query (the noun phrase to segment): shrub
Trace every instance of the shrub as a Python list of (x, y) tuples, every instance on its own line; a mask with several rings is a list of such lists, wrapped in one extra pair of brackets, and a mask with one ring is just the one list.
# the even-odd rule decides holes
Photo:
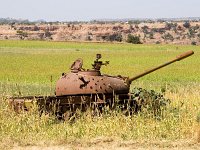
[(195, 33), (195, 30), (193, 28), (189, 28), (188, 31), (188, 36), (189, 38), (194, 37)]
[(197, 42), (193, 41), (192, 40), (191, 45), (197, 45)]
[(127, 40), (128, 43), (138, 44), (142, 44), (141, 40), (140, 42), (140, 37), (138, 36), (136, 36), (129, 34)]
[(123, 35), (119, 34), (114, 33), (114, 34), (102, 36), (102, 39), (108, 41), (112, 41), (110, 42), (115, 41), (121, 42), (122, 40), (122, 36)]
[(161, 34), (165, 33), (165, 28), (152, 28), (151, 32), (152, 31), (153, 32), (157, 32)]
[(160, 44), (161, 42), (160, 41), (156, 41), (156, 44)]
[(177, 23), (168, 23), (168, 21), (165, 25), (165, 29), (167, 30), (176, 29), (177, 25)]
[(8, 39), (8, 37), (6, 36), (4, 36), (4, 39)]
[(28, 33), (20, 30), (17, 30), (17, 34), (23, 37), (28, 37)]
[(149, 37), (150, 39), (154, 39), (154, 35), (153, 32), (150, 32)]
[(33, 28), (33, 31), (39, 31), (39, 27), (35, 25)]
[(90, 35), (88, 35), (85, 40), (87, 41), (91, 41), (92, 39)]
[(52, 35), (48, 30), (45, 30), (44, 36), (48, 38), (51, 38), (51, 34)]
[(165, 40), (169, 40), (173, 41), (174, 39), (174, 37), (169, 33), (166, 34), (161, 37)]
[(145, 25), (145, 26), (142, 27), (143, 32), (146, 34), (150, 33), (148, 31), (149, 27)]
[(183, 24), (183, 25), (185, 28), (189, 28), (191, 26), (189, 22), (188, 21)]
[(109, 38), (110, 41), (116, 41), (121, 42), (122, 40), (122, 35), (120, 34), (112, 34), (114, 35), (110, 35)]

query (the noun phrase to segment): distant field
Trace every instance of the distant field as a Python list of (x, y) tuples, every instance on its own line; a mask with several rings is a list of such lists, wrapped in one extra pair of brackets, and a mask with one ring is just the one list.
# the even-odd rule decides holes
[(24, 81), (37, 83), (48, 83), (51, 75), (53, 76), (55, 81), (59, 77), (60, 73), (69, 71), (70, 66), (74, 60), (80, 57), (84, 59), (85, 68), (90, 68), (90, 65), (95, 58), (95, 53), (102, 53), (103, 60), (109, 60), (111, 64), (107, 67), (103, 67), (103, 72), (115, 75), (120, 74), (127, 76), (131, 76), (173, 58), (177, 55), (188, 50), (195, 50), (195, 55), (190, 58), (179, 63), (174, 64), (168, 67), (139, 80), (142, 81), (162, 82), (169, 81), (180, 81), (191, 82), (200, 81), (199, 66), (200, 62), (199, 61), (200, 54), (199, 50), (200, 46), (185, 46), (163, 45), (143, 45), (121, 44), (92, 43), (53, 42), (33, 41), (0, 41), (0, 63), (4, 65), (0, 66), (1, 73), (0, 71), (0, 81), (10, 80), (16, 82), (24, 82)]
[[(84, 62), (84, 68), (91, 68), (91, 64), (95, 58), (96, 53), (101, 53), (103, 61), (109, 60), (110, 64), (106, 67), (102, 67), (102, 72), (106, 74), (116, 75), (133, 76), (150, 68), (174, 58), (179, 54), (188, 50), (192, 50), (196, 53), (189, 58), (171, 65), (158, 71), (144, 77), (133, 82), (132, 88), (135, 86), (160, 91), (162, 87), (166, 89), (165, 96), (173, 99), (172, 103), (164, 116), (164, 119), (159, 121), (149, 116), (137, 115), (132, 118), (121, 115), (116, 116), (112, 115), (106, 118), (102, 117), (94, 119), (88, 118), (82, 118), (73, 125), (67, 122), (63, 123), (58, 123), (54, 120), (43, 117), (39, 118), (36, 114), (26, 113), (18, 115), (9, 110), (4, 100), (0, 100), (0, 142), (7, 145), (7, 142), (13, 142), (22, 145), (36, 145), (40, 140), (49, 141), (53, 141), (56, 143), (65, 143), (78, 139), (85, 141), (98, 137), (109, 137), (115, 139), (129, 140), (142, 139), (172, 140), (189, 139), (195, 139), (200, 127), (200, 58), (200, 46), (161, 45), (144, 45), (96, 43), (53, 42), (41, 41), (0, 41), (0, 97), (7, 95), (18, 95), (19, 91), (24, 95), (48, 95), (53, 94), (56, 80), (60, 77), (61, 73), (70, 71), (69, 69), (74, 60), (78, 58), (83, 58)], [(51, 83), (51, 76), (54, 78)]]
[[(1, 84), (5, 83), (24, 86), (30, 83), (33, 88), (35, 84), (40, 85), (40, 88), (48, 86), (51, 84), (54, 87), (55, 82), (63, 72), (68, 72), (71, 65), (76, 58), (83, 58), (85, 68), (91, 68), (91, 64), (95, 58), (96, 53), (102, 53), (102, 60), (109, 60), (111, 64), (106, 67), (103, 67), (102, 72), (106, 74), (116, 75), (133, 76), (150, 68), (165, 62), (173, 58), (177, 55), (188, 50), (195, 50), (195, 55), (188, 59), (174, 64), (133, 82), (137, 86), (138, 83), (145, 82), (143, 86), (151, 85), (154, 84), (159, 86), (163, 86), (174, 83), (180, 84), (199, 82), (200, 80), (199, 66), (200, 64), (199, 60), (200, 56), (199, 46), (186, 46), (164, 45), (143, 45), (121, 44), (95, 43), (84, 43), (62, 42), (31, 41), (0, 41), (0, 63), (2, 64), (0, 67), (0, 80)], [(53, 79), (53, 82), (50, 81), (52, 75)]]

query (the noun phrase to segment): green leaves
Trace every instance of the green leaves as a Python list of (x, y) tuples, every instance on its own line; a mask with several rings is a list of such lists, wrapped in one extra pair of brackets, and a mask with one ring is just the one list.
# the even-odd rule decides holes
[(164, 98), (164, 96), (162, 94), (158, 93), (153, 90), (148, 91), (148, 90), (140, 88), (134, 88), (131, 93), (131, 97), (135, 102), (136, 100), (136, 103), (140, 109), (141, 110), (146, 109), (150, 112), (153, 112), (156, 116), (157, 114), (157, 113), (161, 111), (165, 106), (170, 103), (170, 100), (166, 98)]

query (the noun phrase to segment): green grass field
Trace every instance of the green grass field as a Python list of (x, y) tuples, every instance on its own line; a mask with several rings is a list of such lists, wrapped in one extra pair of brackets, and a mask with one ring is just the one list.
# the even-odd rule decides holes
[[(84, 59), (84, 68), (90, 68), (96, 53), (101, 53), (103, 57), (103, 60), (110, 60), (110, 65), (106, 67), (103, 67), (102, 71), (106, 74), (130, 76), (133, 76), (147, 69), (169, 60), (173, 58), (177, 55), (187, 50), (191, 49), (195, 51), (195, 55), (179, 63), (174, 64), (157, 72), (142, 78), (132, 84), (137, 86), (138, 83), (145, 82), (144, 86), (155, 84), (154, 88), (157, 86), (164, 86), (167, 84), (178, 83), (185, 84), (190, 82), (195, 83), (200, 81), (199, 64), (199, 55), (198, 46), (185, 46), (163, 45), (143, 45), (121, 44), (90, 43), (70, 43), (58, 42), (24, 41), (0, 41), (0, 63), (2, 64), (0, 67), (0, 75), (1, 87), (6, 83), (11, 86), (24, 86), (29, 85), (34, 88), (34, 87), (39, 85), (43, 90), (51, 84), (54, 85), (56, 80), (58, 79), (62, 72), (68, 72), (70, 66), (74, 60), (80, 57)], [(51, 83), (51, 75), (53, 78), (53, 83)], [(27, 94), (25, 90), (25, 95)]]
[[(169, 140), (189, 139), (198, 140), (198, 134), (200, 126), (200, 46), (161, 45), (140, 45), (109, 43), (84, 43), (62, 42), (30, 41), (0, 41), (0, 97), (2, 97), (0, 101), (0, 147), (12, 147), (16, 143), (20, 145), (37, 145), (43, 143), (49, 143), (60, 144), (77, 141), (78, 140), (82, 142), (89, 141), (97, 137), (110, 138), (117, 140)], [(142, 87), (149, 90), (153, 89), (159, 92), (163, 87), (166, 91), (165, 96), (173, 101), (167, 108), (161, 120), (157, 120), (151, 115), (147, 113), (143, 113), (129, 117), (114, 112), (110, 115), (97, 118), (93, 118), (88, 115), (84, 115), (73, 124), (67, 122), (59, 122), (55, 119), (44, 115), (40, 118), (36, 111), (28, 112), (17, 114), (9, 109), (4, 96), (11, 96), (20, 94), (25, 95), (53, 95), (56, 80), (60, 77), (61, 73), (70, 71), (69, 69), (74, 60), (78, 58), (83, 58), (84, 62), (84, 68), (91, 68), (91, 64), (95, 58), (96, 53), (102, 53), (102, 60), (109, 60), (110, 64), (106, 67), (102, 67), (102, 72), (106, 74), (116, 75), (133, 76), (150, 68), (165, 62), (174, 58), (179, 54), (188, 50), (192, 50), (196, 53), (189, 58), (157, 71), (133, 82), (131, 87)], [(53, 80), (51, 83), (51, 76)]]

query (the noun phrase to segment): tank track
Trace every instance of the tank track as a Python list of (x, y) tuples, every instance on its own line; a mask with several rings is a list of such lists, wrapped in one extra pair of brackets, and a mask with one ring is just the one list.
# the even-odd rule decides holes
[(163, 97), (163, 95), (152, 90), (148, 91), (144, 89), (140, 88), (134, 88), (130, 94), (126, 95), (110, 96), (106, 96), (106, 98), (92, 95), (82, 96), (65, 96), (61, 97), (51, 96), (35, 96), (17, 97), (13, 97), (9, 98), (9, 103), (16, 112), (20, 112), (22, 110), (26, 110), (24, 111), (30, 110), (32, 106), (36, 104), (40, 113), (50, 113), (54, 114), (60, 118), (71, 118), (79, 109), (82, 113), (89, 109), (96, 115), (104, 112), (105, 107), (111, 110), (116, 110), (123, 111), (125, 115), (130, 115), (135, 114), (144, 110), (144, 109), (155, 114), (157, 113), (171, 101)]

